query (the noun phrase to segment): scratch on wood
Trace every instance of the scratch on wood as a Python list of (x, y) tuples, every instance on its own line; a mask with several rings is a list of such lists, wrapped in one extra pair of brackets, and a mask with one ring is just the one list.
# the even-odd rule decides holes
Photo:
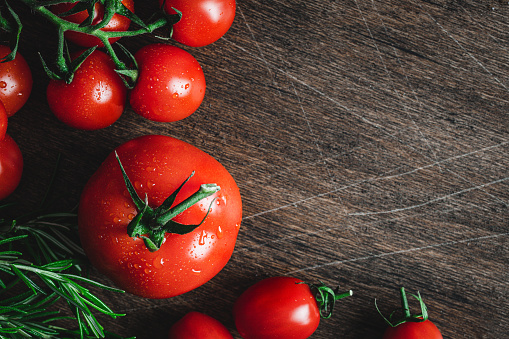
[[(243, 218), (244, 220), (252, 218), (272, 212), (304, 203), (313, 199), (318, 198), (344, 190), (364, 183), (373, 182), (381, 180), (389, 180), (412, 174), (419, 171), (438, 165), (440, 163), (444, 163), (452, 161), (475, 154), (485, 152), (509, 144), (509, 140), (504, 142), (466, 153), (454, 156), (419, 167), (407, 172), (388, 176), (379, 176), (357, 181), (348, 185), (343, 186), (333, 190), (304, 199), (272, 209), (260, 212)], [(475, 186), (475, 187), (468, 190), (479, 189), (488, 186), (488, 184)], [(370, 213), (381, 214), (381, 212), (372, 212)], [(429, 204), (434, 201), (431, 201), (424, 204)], [(360, 215), (355, 213), (349, 215)], [(463, 192), (459, 192), (455, 195), (462, 193)], [(446, 198), (447, 197), (443, 197), (442, 200)]]
[(466, 239), (462, 240), (439, 243), (426, 246), (413, 248), (402, 250), (383, 253), (379, 254), (349, 259), (335, 261), (327, 263), (306, 267), (288, 272), (285, 274), (289, 275), (304, 271), (316, 269), (324, 267), (365, 260), (381, 258), (401, 254), (426, 250), (436, 248), (472, 242), (476, 242), (493, 239), (504, 237), (509, 235), (509, 233), (502, 233), (498, 234)]
[[(455, 44), (457, 44), (460, 49), (467, 55), (480, 67), (488, 74), (500, 85), (506, 90), (509, 90), (509, 88), (499, 79), (485, 67), (483, 63), (482, 63), (473, 55), (465, 48), (462, 45), (450, 32), (448, 32), (432, 15), (425, 11), (426, 15), (449, 37)], [(424, 10), (424, 9), (420, 3), (416, 3), (420, 8)]]
[(479, 189), (503, 182), (509, 179), (509, 177), (499, 179), (491, 182), (471, 187), (449, 194), (418, 204), (390, 210), (380, 211), (374, 211), (351, 213), (347, 216), (361, 216), (374, 215), (396, 213), (406, 211), (414, 209), (428, 205), (437, 202), (442, 201), (455, 196), (475, 190), (479, 190)]

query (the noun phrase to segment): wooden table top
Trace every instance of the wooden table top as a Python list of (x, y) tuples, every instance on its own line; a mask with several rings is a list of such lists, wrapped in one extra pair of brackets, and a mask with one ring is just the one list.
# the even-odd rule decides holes
[[(508, 338), (509, 316), (509, 4), (505, 1), (347, 1), (293, 0), (270, 1), (238, 0), (235, 22), (224, 38), (206, 47), (192, 48), (170, 42), (190, 52), (202, 64), (207, 80), (207, 92), (200, 108), (190, 117), (174, 123), (157, 123), (140, 118), (129, 106), (116, 124), (98, 131), (77, 131), (58, 121), (48, 108), (45, 91), (48, 82), (36, 52), (51, 50), (52, 27), (36, 15), (25, 26), (19, 51), (31, 65), (35, 85), (28, 103), (9, 120), (8, 133), (17, 141), (24, 155), (25, 166), (22, 183), (9, 199), (31, 206), (41, 199), (59, 153), (63, 156), (56, 181), (56, 191), (67, 195), (70, 203), (77, 204), (83, 185), (113, 148), (130, 139), (144, 134), (165, 134), (184, 140), (212, 155), (228, 169), (239, 186), (243, 201), (243, 219), (234, 255), (224, 269), (208, 283), (184, 295), (162, 301), (98, 291), (114, 310), (128, 315), (114, 320), (99, 315), (105, 328), (121, 335), (164, 339), (171, 324), (192, 309), (217, 317), (239, 339), (232, 318), (232, 304), (247, 287), (266, 277), (287, 275), (353, 290), (354, 295), (338, 303), (334, 317), (322, 321), (312, 338), (381, 338), (385, 324), (375, 308), (374, 299), (385, 313), (399, 306), (399, 287), (422, 294), (432, 320), (447, 338)], [(157, 39), (147, 36), (126, 39), (124, 43), (132, 52)], [(137, 4), (136, 11), (145, 18), (153, 6)], [(108, 283), (100, 274), (94, 277)]]

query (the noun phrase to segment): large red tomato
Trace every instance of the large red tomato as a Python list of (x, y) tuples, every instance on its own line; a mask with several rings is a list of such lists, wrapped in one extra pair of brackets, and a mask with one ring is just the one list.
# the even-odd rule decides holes
[[(103, 43), (98, 38), (91, 35), (73, 31), (65, 31), (65, 38), (80, 46), (86, 47), (99, 46), (103, 46)], [(103, 31), (125, 31), (129, 29), (131, 20), (124, 16), (115, 13), (106, 26), (100, 29)], [(92, 24), (94, 25), (100, 23), (104, 17), (104, 5), (96, 2), (94, 8)], [(89, 15), (87, 11), (85, 10), (62, 18), (70, 22), (77, 23), (81, 23), (87, 19)], [(52, 6), (51, 9), (54, 13), (58, 14), (66, 12), (73, 8), (77, 4), (73, 3), (63, 3)], [(122, 4), (132, 12), (134, 12), (134, 0), (123, 0)], [(120, 39), (119, 37), (107, 39), (110, 43), (114, 43)]]
[(7, 134), (0, 142), (0, 200), (5, 198), (15, 191), (21, 179), (23, 168), (23, 159), (21, 151), (15, 141)]
[[(29, 97), (32, 89), (33, 81), (31, 71), (27, 63), (20, 53), (18, 51), (14, 60), (7, 62), (0, 63), (0, 99), (5, 107), (8, 116), (10, 117), (15, 113), (25, 104)], [(6, 46), (0, 45), (0, 57), (4, 57), (11, 53), (11, 49)]]
[[(110, 154), (88, 182), (82, 193), (79, 210), (79, 233), (83, 247), (93, 265), (112, 280), (116, 285), (130, 293), (149, 298), (167, 298), (187, 292), (207, 282), (225, 266), (233, 252), (242, 217), (240, 193), (234, 180), (225, 168), (211, 156), (189, 144), (171, 137), (159, 135), (150, 135), (136, 138), (121, 145), (115, 150), (132, 185), (141, 199), (147, 198), (149, 209), (156, 209), (183, 184), (172, 206), (176, 206), (187, 199), (204, 184), (218, 184), (220, 190), (196, 203), (175, 217), (169, 225), (173, 227), (173, 233), (163, 233), (159, 250), (149, 250), (146, 245), (147, 234), (128, 236), (128, 227), (139, 221), (141, 216), (151, 230), (161, 230), (159, 222), (145, 219), (148, 207), (136, 208), (136, 202), (128, 192), (121, 170), (114, 153)], [(200, 225), (188, 234), (177, 234), (183, 225)], [(194, 170), (196, 174), (184, 183)]]
[(160, 5), (164, 4), (164, 10), (171, 15), (177, 13), (172, 8), (179, 10), (182, 14), (181, 20), (174, 25), (172, 38), (177, 41), (187, 46), (198, 47), (208, 45), (216, 41), (224, 35), (230, 28), (234, 20), (236, 8), (235, 0), (195, 0), (191, 1), (185, 0), (159, 0)]
[[(57, 118), (66, 124), (77, 129), (92, 130), (104, 128), (111, 125), (120, 117), (124, 110), (127, 96), (127, 89), (121, 78), (115, 71), (115, 66), (109, 55), (96, 49), (81, 65), (75, 73), (72, 81), (69, 85), (63, 80), (50, 80), (47, 89), (47, 99), (51, 110)], [(76, 53), (73, 57), (77, 57)]]
[(438, 328), (429, 320), (426, 320), (422, 322), (406, 322), (401, 324), (394, 327), (388, 327), (384, 334), (383, 339), (441, 339), (443, 338)]
[[(289, 277), (272, 277), (260, 281), (248, 288), (235, 302), (234, 311), (235, 324), (239, 333), (245, 339), (278, 339), (282, 338), (305, 339), (312, 335), (318, 327), (321, 316), (328, 317), (335, 301), (352, 294), (351, 291), (341, 294), (337, 294), (329, 288), (323, 285), (316, 286), (303, 283), (300, 279)], [(323, 298), (316, 295), (327, 296)]]
[(198, 109), (204, 98), (206, 86), (204, 73), (198, 62), (192, 55), (180, 48), (164, 44), (151, 44), (140, 49), (135, 55), (139, 68), (139, 75), (135, 86), (130, 93), (130, 105), (136, 113), (150, 120), (162, 122), (171, 122), (186, 118)]
[(231, 334), (223, 324), (214, 318), (199, 312), (189, 312), (182, 318), (178, 322), (173, 325), (169, 332), (168, 339), (234, 339)]

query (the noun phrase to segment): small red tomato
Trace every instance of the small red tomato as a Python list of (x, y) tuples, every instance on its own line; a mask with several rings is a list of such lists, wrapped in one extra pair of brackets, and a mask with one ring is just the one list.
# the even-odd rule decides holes
[(4, 140), (3, 139), (5, 136), (7, 129), (8, 121), (8, 117), (4, 106), (0, 101), (0, 140)]
[(143, 47), (134, 55), (139, 67), (139, 75), (135, 86), (130, 93), (130, 105), (136, 113), (150, 120), (161, 122), (171, 122), (186, 118), (198, 109), (204, 98), (206, 86), (204, 73), (198, 62), (192, 55), (180, 48), (164, 44), (153, 44)]
[(14, 191), (18, 186), (21, 179), (23, 168), (23, 159), (21, 151), (15, 141), (7, 134), (0, 142), (0, 200), (5, 198), (14, 192)]
[[(74, 31), (65, 31), (65, 38), (80, 46), (86, 47), (99, 46), (103, 47), (103, 43), (98, 38), (91, 35)], [(113, 16), (105, 27), (101, 28), (102, 31), (127, 31), (129, 28), (131, 20), (119, 14), (114, 14)], [(96, 2), (94, 8), (92, 24), (94, 25), (100, 23), (104, 17), (104, 5)], [(80, 24), (88, 18), (89, 13), (85, 10), (62, 18), (68, 21)], [(63, 3), (61, 4), (54, 5), (50, 8), (53, 13), (58, 14), (66, 12), (73, 8), (77, 4), (73, 3)], [(132, 12), (134, 12), (134, 0), (123, 0), (122, 4)], [(107, 39), (110, 43), (114, 43), (120, 39), (119, 37)]]
[[(59, 120), (72, 127), (85, 130), (94, 130), (104, 128), (111, 125), (120, 117), (124, 110), (127, 94), (127, 89), (121, 78), (115, 71), (115, 66), (109, 55), (96, 49), (81, 65), (75, 73), (72, 82), (68, 84), (62, 80), (50, 80), (47, 89), (47, 99), (51, 110)], [(77, 57), (78, 53), (72, 56)]]
[[(133, 139), (116, 148), (88, 181), (81, 196), (78, 214), (78, 226), (81, 243), (91, 263), (102, 273), (109, 277), (118, 287), (138, 296), (155, 299), (168, 298), (185, 293), (206, 283), (222, 270), (233, 253), (242, 217), (242, 204), (239, 190), (233, 178), (219, 162), (206, 153), (187, 143), (168, 136), (158, 135), (149, 135)], [(189, 201), (193, 194), (208, 184), (215, 184), (221, 188), (181, 212), (178, 207)], [(117, 154), (138, 196), (149, 203), (140, 208), (128, 190), (115, 153)], [(143, 222), (148, 230), (135, 234), (129, 234), (131, 225)], [(154, 234), (162, 242), (158, 250), (147, 247), (147, 239), (151, 239)], [(166, 213), (179, 213), (171, 219), (160, 220)], [(189, 232), (179, 232), (188, 226), (197, 226)], [(173, 196), (173, 201), (166, 203)]]
[(388, 327), (384, 334), (383, 339), (441, 339), (443, 338), (438, 328), (429, 320), (426, 320), (422, 322), (406, 322), (401, 324), (394, 327)]
[(168, 122), (180, 120), (186, 118), (195, 112), (201, 104), (205, 95), (205, 76), (199, 63), (191, 54), (177, 47), (163, 44), (152, 44), (144, 47), (134, 55), (139, 67), (139, 75), (135, 86), (131, 92), (129, 98), (131, 106), (136, 113), (150, 120), (162, 122)]
[[(8, 118), (13, 115), (25, 104), (29, 97), (32, 89), (33, 81), (31, 71), (27, 63), (20, 53), (18, 51), (14, 60), (8, 62), (0, 63), (0, 99), (5, 107)], [(0, 57), (4, 57), (12, 51), (9, 47), (0, 45)]]
[(236, 8), (236, 4), (235, 0), (196, 0), (192, 1), (184, 0), (159, 0), (160, 5), (164, 4), (164, 9), (168, 14), (176, 14), (172, 7), (182, 12), (182, 19), (173, 26), (173, 39), (185, 45), (193, 47), (199, 47), (211, 44), (223, 36), (230, 28), (234, 20)]
[[(234, 307), (235, 324), (240, 335), (245, 339), (277, 339), (282, 338), (305, 339), (312, 335), (318, 327), (321, 317), (329, 317), (335, 301), (352, 294), (351, 291), (341, 294), (337, 294), (332, 290), (324, 285), (315, 286), (306, 284), (300, 279), (289, 277), (272, 277), (260, 281), (249, 288), (236, 300)], [(327, 294), (327, 298), (317, 297)], [(314, 288), (318, 293), (312, 293)]]
[(199, 312), (190, 312), (173, 325), (169, 332), (168, 339), (233, 339), (232, 335), (222, 323), (215, 319), (209, 316)]

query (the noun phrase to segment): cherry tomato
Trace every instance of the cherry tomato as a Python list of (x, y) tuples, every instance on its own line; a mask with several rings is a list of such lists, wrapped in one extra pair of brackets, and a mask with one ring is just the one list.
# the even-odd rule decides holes
[[(124, 110), (127, 94), (127, 89), (119, 75), (114, 70), (115, 66), (112, 60), (106, 53), (95, 50), (81, 65), (75, 73), (72, 82), (68, 84), (62, 80), (50, 80), (47, 89), (47, 99), (51, 110), (57, 118), (66, 124), (77, 129), (92, 130), (104, 128), (111, 125), (120, 117)], [(77, 57), (78, 53), (72, 56)]]
[(168, 339), (233, 339), (232, 335), (222, 323), (215, 319), (209, 316), (199, 312), (190, 312), (174, 324), (171, 329), (170, 328)]
[[(82, 47), (103, 46), (103, 44), (98, 38), (88, 34), (72, 31), (66, 31), (64, 34), (66, 39)], [(130, 24), (130, 19), (118, 14), (113, 15), (113, 16), (105, 27), (101, 28), (102, 31), (128, 31)], [(87, 11), (85, 10), (62, 18), (70, 22), (77, 23), (81, 23), (87, 19), (89, 15)], [(104, 17), (104, 5), (97, 3), (95, 3), (92, 24), (94, 25), (100, 23)], [(66, 12), (73, 8), (77, 4), (73, 3), (64, 3), (51, 6), (51, 10), (53, 13), (58, 14)], [(134, 12), (134, 0), (123, 0), (122, 4), (132, 12)], [(107, 40), (111, 43), (117, 42), (120, 38), (111, 38)]]
[(443, 338), (438, 328), (429, 320), (426, 320), (422, 322), (406, 322), (401, 324), (394, 327), (388, 327), (384, 334), (383, 339), (441, 339)]
[(4, 140), (3, 139), (5, 136), (7, 129), (8, 121), (8, 117), (4, 106), (0, 101), (0, 140)]
[(224, 167), (211, 156), (187, 143), (168, 136), (148, 135), (131, 140), (118, 147), (116, 151), (128, 177), (139, 196), (148, 199), (148, 207), (155, 208), (160, 206), (185, 180), (195, 170), (195, 175), (183, 185), (172, 206), (176, 206), (189, 197), (203, 184), (216, 184), (220, 186), (219, 191), (193, 205), (175, 217), (173, 221), (182, 224), (199, 226), (188, 234), (166, 233), (158, 250), (149, 252), (143, 238), (129, 236), (126, 231), (133, 220), (138, 220), (140, 212), (128, 190), (114, 153), (110, 154), (84, 187), (79, 207), (79, 233), (82, 245), (92, 264), (101, 272), (107, 276), (119, 287), (135, 295), (150, 298), (167, 298), (187, 292), (207, 282), (225, 266), (233, 252), (242, 217), (241, 197), (235, 181)]
[(196, 0), (192, 1), (184, 0), (159, 0), (160, 5), (164, 3), (164, 9), (168, 14), (176, 14), (172, 7), (182, 12), (182, 19), (174, 25), (172, 38), (177, 41), (185, 45), (193, 47), (199, 47), (211, 44), (223, 36), (230, 28), (234, 20), (236, 8), (235, 0)]
[(12, 194), (18, 186), (21, 179), (23, 168), (23, 159), (21, 151), (15, 141), (6, 133), (4, 137), (0, 142), (0, 200), (5, 198)]
[[(8, 118), (13, 115), (25, 104), (29, 97), (32, 89), (33, 81), (31, 71), (27, 63), (20, 53), (18, 51), (14, 60), (8, 62), (0, 63), (0, 99), (5, 107)], [(12, 51), (9, 47), (0, 45), (0, 57), (4, 57)]]
[(161, 122), (171, 122), (186, 118), (198, 109), (204, 98), (206, 86), (204, 73), (200, 65), (192, 55), (180, 48), (164, 44), (153, 44), (143, 47), (134, 55), (139, 67), (139, 74), (136, 85), (130, 93), (130, 105), (136, 113), (150, 120)]
[(307, 338), (314, 333), (320, 322), (320, 311), (313, 293), (307, 284), (303, 284), (302, 280), (290, 277), (272, 277), (260, 281), (249, 288), (236, 300), (234, 307), (234, 316), (237, 329), (241, 336), (245, 339), (257, 338), (261, 339), (292, 338), (296, 339)]

